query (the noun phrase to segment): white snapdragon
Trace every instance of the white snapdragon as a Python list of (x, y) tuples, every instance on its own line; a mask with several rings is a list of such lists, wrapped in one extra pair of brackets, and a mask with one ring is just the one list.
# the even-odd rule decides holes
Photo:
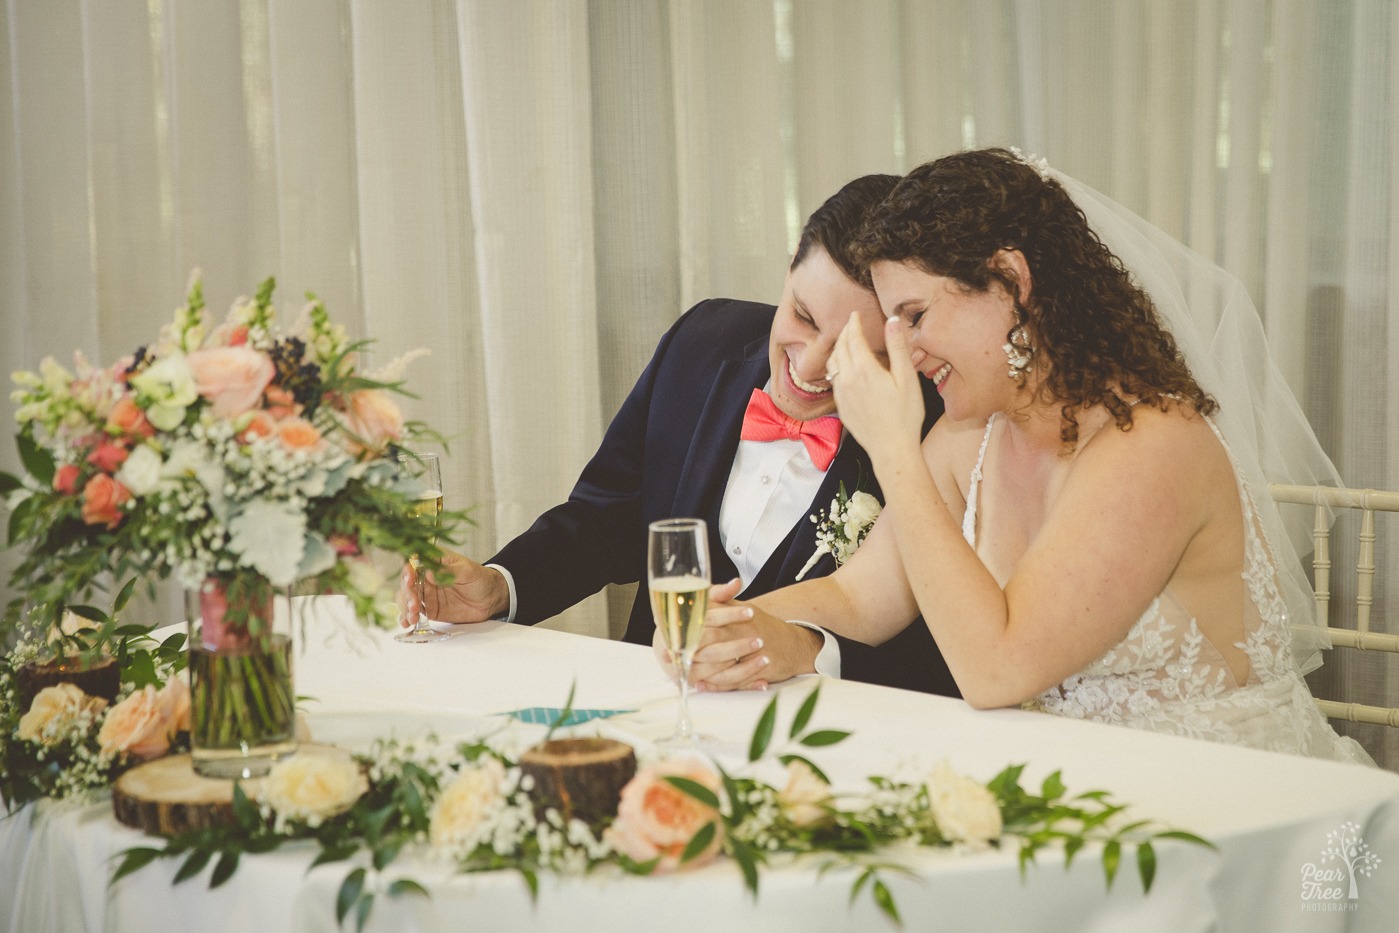
[(173, 354), (158, 360), (130, 378), (130, 384), (146, 403), (145, 414), (152, 425), (162, 431), (172, 431), (183, 421), (187, 408), (199, 398), (196, 382), (183, 354)]

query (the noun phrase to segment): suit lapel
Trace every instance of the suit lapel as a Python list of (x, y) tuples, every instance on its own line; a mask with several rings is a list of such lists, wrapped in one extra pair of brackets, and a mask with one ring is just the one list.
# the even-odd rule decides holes
[(737, 450), (744, 411), (753, 389), (762, 387), (768, 378), (767, 335), (746, 345), (742, 354), (721, 363), (712, 388), (693, 430), (672, 505), (672, 515), (704, 518), (708, 524), (712, 560), (711, 575), (716, 583), (738, 575), (735, 567), (719, 546), (719, 514), (727, 482)]

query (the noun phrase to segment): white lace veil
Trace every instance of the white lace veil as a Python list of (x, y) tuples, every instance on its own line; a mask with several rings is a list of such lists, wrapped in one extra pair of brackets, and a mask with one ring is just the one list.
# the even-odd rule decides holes
[(1293, 654), (1303, 674), (1321, 665), (1321, 649), (1329, 646), (1329, 639), (1315, 609), (1314, 594), (1300, 558), (1311, 550), (1311, 513), (1303, 508), (1284, 522), (1267, 488), (1269, 483), (1342, 485), (1334, 465), (1322, 448), (1269, 350), (1257, 311), (1243, 285), (1226, 271), (1098, 191), (1038, 162), (1034, 167), (1062, 184), (1102, 241), (1122, 261), (1137, 283), (1151, 296), (1163, 324), (1173, 336), (1198, 384), (1220, 404), (1213, 418), (1227, 442), (1257, 509), (1268, 544), (1276, 559), (1281, 589), (1293, 631)]

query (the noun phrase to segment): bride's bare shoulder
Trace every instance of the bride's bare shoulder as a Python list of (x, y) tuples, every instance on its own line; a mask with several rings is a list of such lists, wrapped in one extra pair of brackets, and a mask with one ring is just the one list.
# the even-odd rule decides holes
[(937, 421), (924, 441), (923, 449), (925, 458), (940, 484), (950, 478), (964, 494), (970, 473), (974, 466), (986, 431), (986, 422), (973, 419), (957, 421), (944, 417)]

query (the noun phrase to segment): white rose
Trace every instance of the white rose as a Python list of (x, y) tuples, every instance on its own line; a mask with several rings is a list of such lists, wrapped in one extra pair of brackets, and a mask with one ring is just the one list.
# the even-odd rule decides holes
[(1002, 830), (1001, 814), (995, 797), (984, 785), (953, 771), (947, 761), (942, 761), (935, 767), (927, 783), (927, 787), (932, 814), (942, 835), (951, 841), (964, 843), (975, 848), (982, 848), (1000, 837)]
[(465, 770), (443, 790), (433, 807), (430, 815), (429, 838), (436, 847), (456, 847), (471, 844), (477, 837), (478, 832), (488, 814), (503, 801), (502, 788), (505, 777), (504, 767), (497, 759), (487, 758), (481, 763)]
[(133, 449), (116, 474), (116, 479), (136, 496), (143, 496), (155, 490), (160, 482), (163, 463), (160, 454), (149, 445), (143, 444)]
[(862, 530), (867, 530), (881, 512), (882, 506), (874, 496), (866, 492), (858, 491), (849, 500), (846, 505), (845, 516), (845, 524), (846, 536), (853, 541), (857, 539)]
[(826, 808), (832, 800), (828, 784), (818, 776), (812, 768), (803, 761), (795, 759), (788, 764), (788, 781), (785, 787), (778, 795), (778, 802), (792, 824), (799, 827), (815, 826), (828, 821), (832, 815)]
[(171, 431), (183, 421), (186, 409), (199, 398), (197, 386), (194, 377), (183, 356), (176, 354), (159, 359), (149, 367), (130, 378), (130, 384), (138, 392), (141, 401), (146, 403), (146, 417), (158, 430)]
[(329, 818), (349, 810), (368, 790), (368, 782), (359, 765), (347, 754), (302, 752), (273, 766), (265, 781), (261, 798), (280, 816), (305, 822), (313, 827)]
[(72, 683), (64, 682), (40, 690), (34, 698), (28, 711), (19, 720), (16, 731), (17, 738), (42, 744), (51, 744), (62, 739), (71, 726), (84, 714), (96, 714), (108, 705), (105, 699), (90, 696)]

